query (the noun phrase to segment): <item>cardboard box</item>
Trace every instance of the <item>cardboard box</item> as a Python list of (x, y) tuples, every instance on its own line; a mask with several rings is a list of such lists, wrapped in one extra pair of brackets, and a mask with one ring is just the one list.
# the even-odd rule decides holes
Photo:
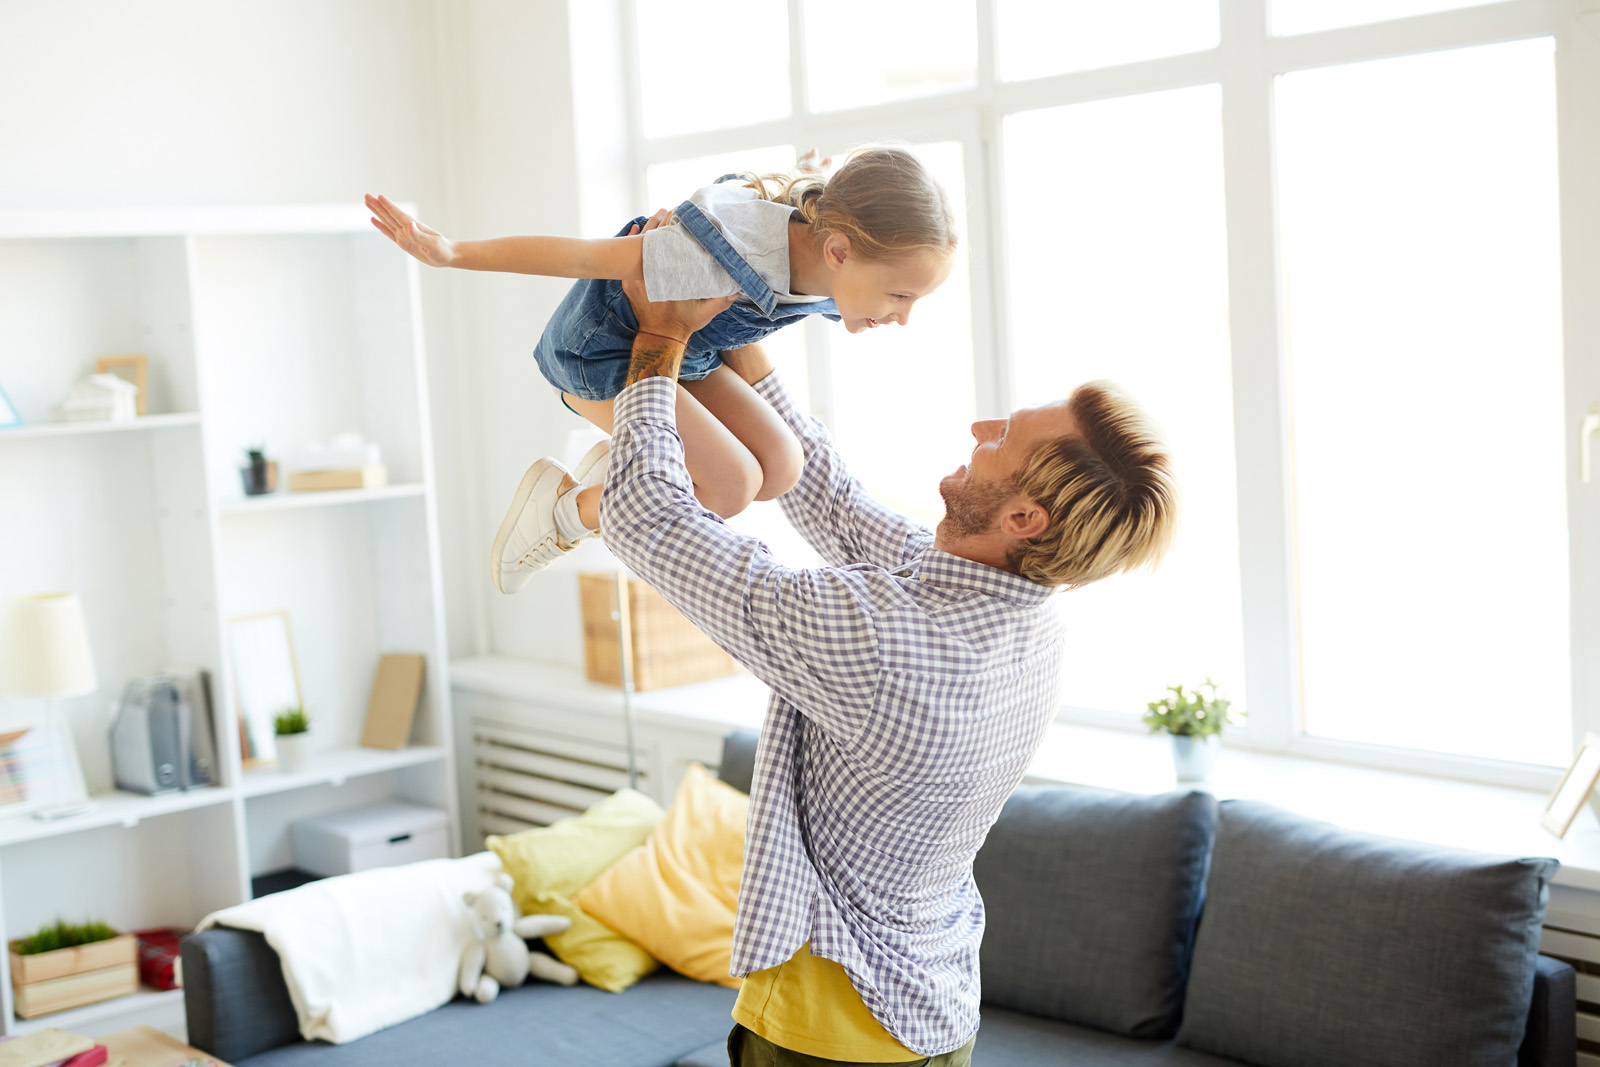
[[(739, 672), (736, 662), (647, 584), (632, 578), (628, 581), (634, 690), (644, 691), (725, 677)], [(617, 579), (611, 574), (581, 574), (579, 578), (584, 637), (586, 676), (590, 681), (621, 687), (621, 659), (618, 623), (613, 617), (617, 595)]]
[(289, 475), (289, 491), (321, 491), (381, 488), (387, 485), (386, 467), (382, 464), (370, 464), (363, 467), (337, 470), (292, 470)]

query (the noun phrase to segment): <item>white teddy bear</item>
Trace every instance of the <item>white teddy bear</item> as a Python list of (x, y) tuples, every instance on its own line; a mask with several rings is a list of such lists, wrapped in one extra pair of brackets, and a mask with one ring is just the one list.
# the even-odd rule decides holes
[(571, 925), (570, 919), (559, 916), (520, 916), (511, 894), (513, 880), (503, 872), (496, 876), (494, 885), (478, 893), (465, 893), (464, 898), (479, 940), (466, 949), (460, 964), (458, 985), (461, 993), (485, 1004), (493, 1002), (502, 987), (509, 988), (519, 986), (530, 973), (543, 980), (570, 986), (578, 980), (578, 971), (541, 952), (530, 951), (524, 941), (563, 931)]

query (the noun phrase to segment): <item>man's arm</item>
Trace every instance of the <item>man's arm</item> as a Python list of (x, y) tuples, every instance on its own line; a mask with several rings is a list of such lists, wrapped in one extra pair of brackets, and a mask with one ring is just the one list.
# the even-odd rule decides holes
[(722, 354), (723, 362), (753, 387), (785, 421), (800, 441), (806, 462), (795, 488), (777, 499), (787, 519), (827, 563), (836, 567), (864, 561), (891, 570), (924, 552), (933, 537), (928, 529), (878, 502), (852, 477), (821, 422), (799, 411), (773, 369), (773, 365), (758, 343)]
[(608, 549), (739, 661), (827, 731), (847, 741), (865, 724), (876, 688), (878, 668), (873, 576), (829, 569), (795, 570), (779, 565), (759, 541), (731, 529), (696, 501), (676, 430), (677, 374), (684, 350), (678, 339), (703, 326), (692, 312), (719, 311), (720, 300), (649, 305), (634, 297), (641, 331), (635, 343), (628, 385), (616, 399), (610, 464), (600, 507)]

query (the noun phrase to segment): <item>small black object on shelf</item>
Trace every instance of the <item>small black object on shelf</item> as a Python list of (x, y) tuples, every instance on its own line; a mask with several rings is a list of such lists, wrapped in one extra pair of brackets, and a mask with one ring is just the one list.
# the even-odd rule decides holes
[(296, 868), (289, 868), (252, 877), (252, 898), (257, 899), (275, 893), (293, 889), (313, 881), (320, 880), (321, 876)]
[(244, 493), (249, 496), (270, 494), (276, 490), (277, 474), (277, 462), (266, 458), (261, 448), (254, 448), (246, 451), (247, 464), (239, 469)]

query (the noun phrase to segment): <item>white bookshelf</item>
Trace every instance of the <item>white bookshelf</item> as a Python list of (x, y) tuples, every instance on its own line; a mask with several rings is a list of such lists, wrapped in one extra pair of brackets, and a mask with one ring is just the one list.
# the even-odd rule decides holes
[[(454, 851), (460, 843), (431, 436), (416, 266), (373, 230), (362, 207), (357, 204), (113, 211), (0, 211), (0, 385), (25, 424), (0, 430), (0, 599), (41, 591), (75, 591), (84, 605), (101, 688), (91, 696), (63, 701), (95, 803), (89, 812), (50, 822), (0, 813), (0, 941), (21, 936), (54, 919), (102, 919), (121, 929), (193, 925), (209, 912), (249, 899), (252, 878), (291, 865), (289, 824), (299, 818), (395, 797), (449, 810)], [(148, 797), (113, 789), (107, 734), (111, 709), (126, 682), (176, 664), (198, 665), (211, 672), (221, 783), (213, 788)], [(242, 765), (226, 636), (227, 619), (277, 609), (288, 612), (314, 749), (303, 770)], [(244, 497), (238, 472), (244, 448), (263, 441), (286, 483), (285, 460), (296, 447), (351, 429), (381, 445), (391, 484), (377, 489)], [(51, 423), (48, 412), (99, 357), (133, 353), (148, 357), (147, 414), (129, 422)], [(366, 700), (381, 653), (418, 651), (426, 657), (425, 688), (409, 747), (391, 753), (359, 747)], [(27, 1022), (13, 1017), (8, 968), (0, 968), (0, 1033), (57, 1025), (90, 1033), (181, 1018), (181, 995), (152, 991)], [(0, 723), (38, 710), (0, 697)]]

